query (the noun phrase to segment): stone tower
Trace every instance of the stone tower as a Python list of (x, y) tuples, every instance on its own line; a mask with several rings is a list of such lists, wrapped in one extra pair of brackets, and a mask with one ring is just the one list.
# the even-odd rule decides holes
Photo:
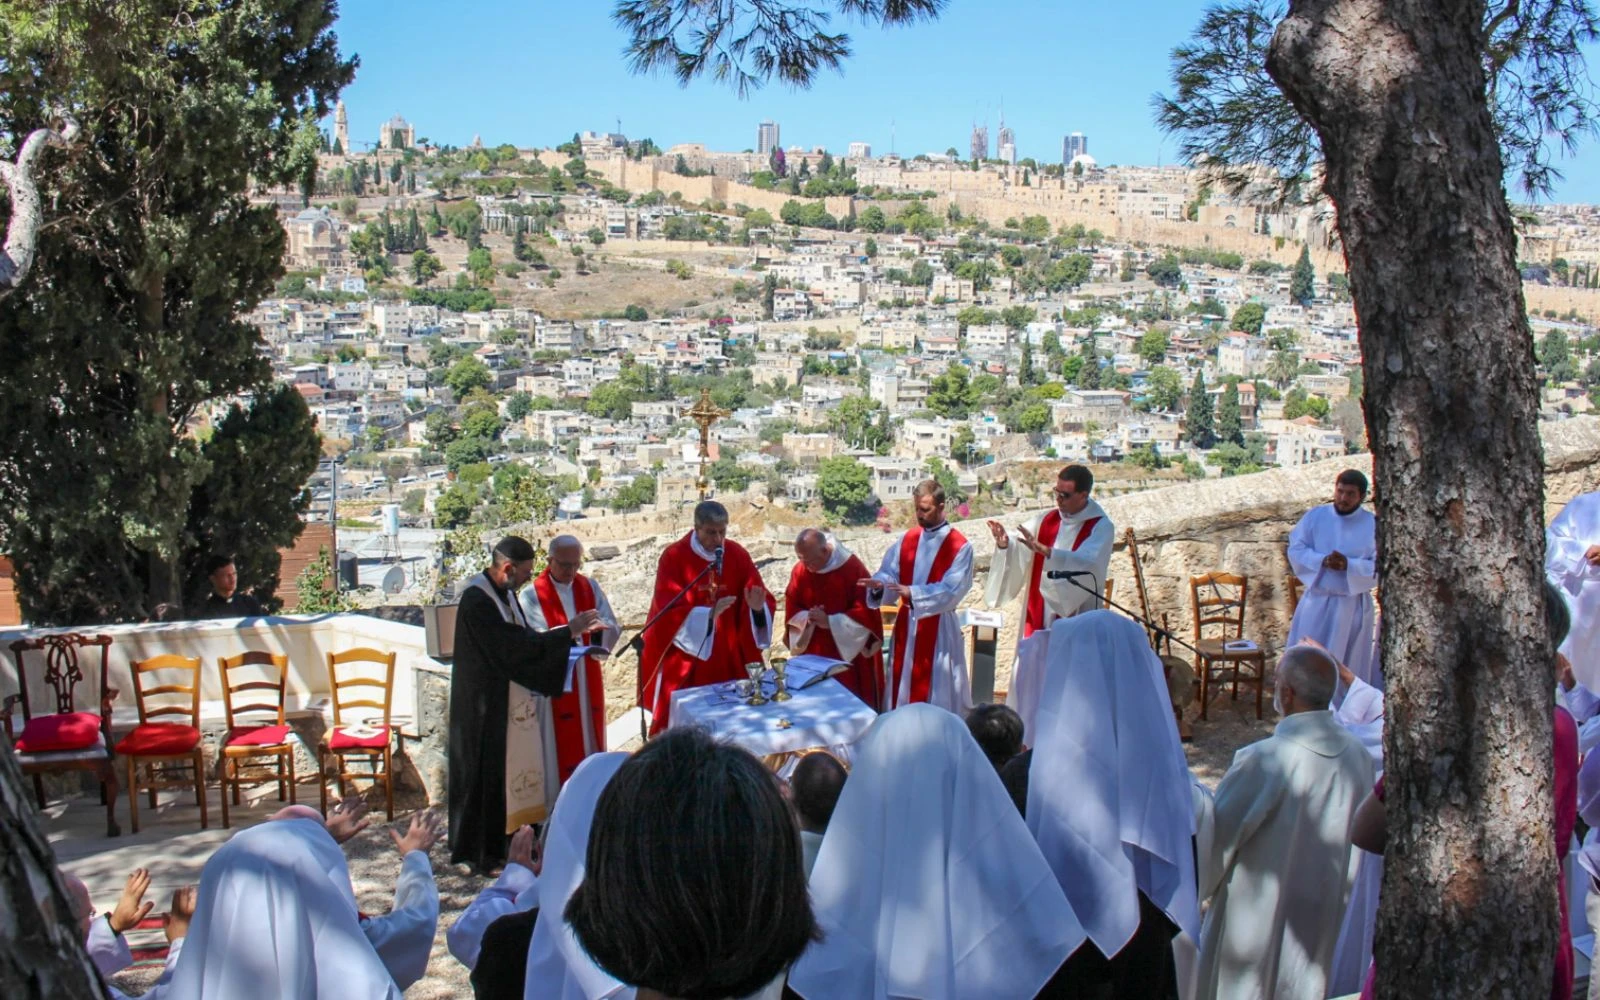
[(334, 141), (339, 152), (345, 155), (350, 155), (352, 151), (349, 144), (348, 123), (346, 110), (343, 100), (336, 102), (334, 122)]

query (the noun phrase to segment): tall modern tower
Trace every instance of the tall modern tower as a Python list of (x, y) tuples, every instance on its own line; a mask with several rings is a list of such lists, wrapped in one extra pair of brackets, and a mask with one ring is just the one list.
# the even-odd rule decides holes
[(778, 124), (769, 120), (758, 123), (758, 130), (757, 153), (763, 156), (770, 156), (772, 152), (780, 147), (780, 130)]
[(1016, 145), (1014, 130), (1005, 125), (1002, 115), (997, 138), (997, 157), (1012, 166), (1017, 162)]
[(988, 132), (987, 125), (981, 125), (974, 124), (970, 140), (970, 159), (981, 161), (988, 159)]
[(1075, 132), (1065, 137), (1063, 145), (1063, 163), (1068, 166), (1078, 156), (1088, 154), (1087, 136), (1080, 132)]

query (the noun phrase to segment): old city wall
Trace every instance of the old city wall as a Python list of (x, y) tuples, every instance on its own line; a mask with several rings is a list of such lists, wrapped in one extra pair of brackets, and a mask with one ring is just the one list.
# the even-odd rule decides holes
[(1572, 310), (1583, 320), (1591, 324), (1600, 323), (1600, 290), (1541, 285), (1532, 283), (1524, 283), (1524, 292), (1527, 310), (1530, 314), (1553, 309), (1558, 315), (1565, 316)]
[[(1305, 511), (1329, 500), (1336, 472), (1351, 466), (1370, 472), (1371, 457), (1363, 455), (1287, 470), (1189, 483), (1104, 499), (1102, 504), (1117, 527), (1118, 543), (1110, 568), (1118, 602), (1139, 606), (1124, 531), (1132, 527), (1142, 561), (1152, 615), (1165, 618), (1177, 636), (1191, 635), (1188, 577), (1214, 569), (1249, 575), (1247, 634), (1275, 654), (1286, 636), (1289, 616), (1286, 547), (1289, 532)], [(575, 529), (592, 542), (615, 547), (615, 555), (593, 561), (587, 569), (604, 587), (624, 624), (642, 624), (650, 599), (655, 564), (662, 550), (689, 528), (687, 511), (660, 515), (627, 515), (632, 519), (613, 527), (609, 518), (580, 523)], [(1547, 520), (1577, 493), (1600, 489), (1600, 418), (1584, 417), (1545, 426)], [(749, 548), (769, 589), (781, 596), (792, 568), (792, 525), (776, 526), (770, 513), (735, 504), (733, 537)], [(606, 665), (608, 715), (615, 719), (631, 706), (636, 660), (625, 652)], [(981, 607), (983, 584), (993, 552), (993, 540), (981, 520), (957, 524), (974, 546), (977, 579), (966, 606)], [(875, 570), (894, 535), (859, 529), (842, 533), (843, 542)], [(1006, 609), (996, 687), (1008, 686), (1018, 615), (1014, 606)], [(620, 536), (635, 529), (662, 533), (625, 540)], [(1028, 515), (1021, 512), (1000, 518), (1009, 525)]]

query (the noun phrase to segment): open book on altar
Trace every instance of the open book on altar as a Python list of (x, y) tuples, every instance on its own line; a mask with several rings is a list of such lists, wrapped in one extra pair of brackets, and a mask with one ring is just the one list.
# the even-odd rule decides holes
[(786, 686), (791, 690), (805, 689), (848, 670), (850, 665), (843, 661), (820, 655), (801, 655), (790, 658), (786, 665)]

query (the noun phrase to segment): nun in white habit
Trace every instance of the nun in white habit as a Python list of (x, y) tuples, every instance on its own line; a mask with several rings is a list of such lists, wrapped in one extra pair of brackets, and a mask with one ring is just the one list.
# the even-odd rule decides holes
[(299, 818), (268, 822), (236, 834), (209, 859), (202, 872), (196, 907), (182, 957), (162, 996), (163, 1000), (397, 1000), (403, 995), (361, 926), (342, 850), (320, 822)]
[(810, 881), (814, 910), (825, 937), (804, 952), (789, 974), (789, 988), (807, 1000), (1034, 998), (1085, 939), (1084, 930), (988, 761), (959, 717), (929, 704), (911, 704), (880, 717), (865, 736), (822, 843)]
[(525, 1000), (632, 1000), (636, 992), (601, 970), (584, 950), (563, 915), (571, 895), (583, 879), (587, 846), (595, 809), (602, 792), (629, 755), (620, 751), (591, 755), (582, 762), (562, 788), (549, 823), (538, 885), (539, 914), (528, 949), (524, 991)]
[(1199, 921), (1194, 854), (1195, 815), (1192, 782), (1175, 723), (1161, 665), (1139, 625), (1110, 611), (1094, 610), (1052, 625), (1049, 664), (1039, 710), (1027, 798), (1026, 822), (1094, 946), (1109, 959), (1131, 946), (1130, 953), (1110, 968), (1114, 996), (1155, 996), (1173, 981), (1171, 941), (1178, 931), (1198, 940)]

